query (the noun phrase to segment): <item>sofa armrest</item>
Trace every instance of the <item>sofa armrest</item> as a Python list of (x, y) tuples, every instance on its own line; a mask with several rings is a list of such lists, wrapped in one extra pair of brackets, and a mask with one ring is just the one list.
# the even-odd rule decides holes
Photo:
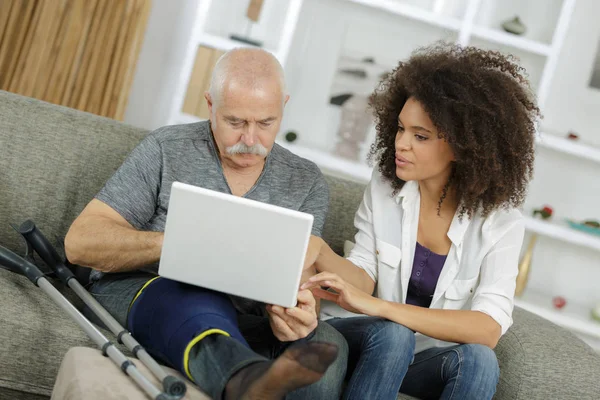
[(597, 399), (600, 394), (600, 355), (572, 333), (538, 316), (516, 307), (513, 314), (514, 324), (502, 338), (495, 349), (501, 369), (500, 380), (495, 398), (500, 399)]

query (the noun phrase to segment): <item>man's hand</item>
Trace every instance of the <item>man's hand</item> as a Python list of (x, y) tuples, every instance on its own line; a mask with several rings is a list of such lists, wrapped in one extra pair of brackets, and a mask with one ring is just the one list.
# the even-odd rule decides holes
[(290, 308), (284, 308), (280, 306), (268, 305), (267, 310), (271, 327), (276, 338), (283, 342), (295, 341), (306, 337), (316, 328), (318, 323), (316, 311), (316, 304), (314, 296), (310, 290), (300, 290), (297, 297), (298, 303), (296, 307)]

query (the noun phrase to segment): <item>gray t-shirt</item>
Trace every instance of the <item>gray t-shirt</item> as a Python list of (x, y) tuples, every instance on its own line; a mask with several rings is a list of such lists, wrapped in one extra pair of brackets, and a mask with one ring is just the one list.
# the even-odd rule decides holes
[[(136, 229), (148, 231), (164, 231), (172, 182), (177, 181), (225, 193), (232, 193), (225, 179), (208, 121), (198, 123), (163, 127), (149, 134), (131, 153), (122, 165), (95, 197), (110, 206), (126, 219)], [(275, 144), (267, 158), (263, 171), (256, 183), (243, 197), (312, 214), (314, 218), (312, 234), (317, 236), (321, 235), (328, 207), (329, 193), (327, 184), (322, 174), (316, 165)], [(92, 271), (91, 280), (99, 280), (103, 274), (98, 271)], [(146, 270), (156, 271), (156, 266), (149, 266)]]

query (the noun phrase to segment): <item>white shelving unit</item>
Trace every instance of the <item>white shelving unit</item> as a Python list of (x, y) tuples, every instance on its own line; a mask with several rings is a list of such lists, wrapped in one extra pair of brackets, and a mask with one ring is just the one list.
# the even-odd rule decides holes
[[(531, 0), (515, 1), (485, 0), (431, 0), (427, 1), (403, 0), (323, 0), (318, 3), (329, 3), (342, 8), (345, 2), (349, 10), (361, 15), (386, 14), (388, 24), (391, 18), (397, 18), (399, 26), (406, 25), (412, 28), (416, 22), (423, 29), (429, 28), (446, 40), (451, 39), (462, 45), (472, 44), (515, 54), (523, 59), (523, 63), (530, 73), (533, 87), (536, 91), (539, 106), (543, 109), (554, 75), (556, 65), (572, 15), (576, 0), (549, 0), (540, 4), (555, 8), (554, 12), (544, 14), (544, 21), (539, 20), (541, 15), (528, 15), (528, 22), (533, 23), (537, 17), (538, 23), (548, 25), (547, 29), (529, 29), (533, 32), (520, 36), (508, 33), (501, 29), (498, 15), (508, 15), (506, 10), (514, 8), (519, 12), (527, 13), (532, 9), (523, 4)], [(335, 135), (335, 129), (329, 121), (306, 122), (306, 118), (299, 117), (283, 128), (299, 132), (300, 139), (298, 145), (315, 150), (319, 155), (313, 159), (324, 168), (351, 171), (347, 166), (347, 162), (332, 154), (328, 160), (325, 155), (332, 147), (331, 143), (327, 143), (321, 138)], [(579, 155), (589, 155), (594, 160), (598, 150), (581, 144), (566, 143), (557, 137), (541, 134), (537, 145)], [(304, 105), (295, 109), (306, 109), (312, 106), (315, 98), (322, 99), (327, 96), (331, 81), (319, 78), (318, 83), (321, 88), (313, 95), (308, 95), (302, 100)], [(319, 37), (302, 32), (305, 36), (299, 43), (303, 48), (297, 50), (304, 53), (311, 40)], [(305, 13), (310, 15), (309, 7), (316, 8), (316, 1), (305, 0)], [(329, 69), (332, 64), (331, 60), (322, 59), (324, 53), (320, 53), (316, 58)], [(362, 180), (361, 171), (364, 166), (364, 160), (356, 170), (355, 180)], [(323, 7), (319, 4), (318, 11), (312, 11), (311, 19), (323, 11)], [(331, 118), (331, 114), (321, 113), (314, 118)], [(356, 17), (348, 18), (348, 26), (356, 23)], [(340, 55), (336, 51), (329, 52), (336, 54), (326, 56), (335, 58)], [(292, 95), (292, 101), (298, 101), (296, 91)], [(347, 11), (340, 8), (340, 18), (346, 18), (342, 15)], [(337, 24), (335, 30), (348, 29)], [(335, 44), (335, 35), (331, 34), (329, 39)], [(356, 11), (357, 7), (361, 7), (362, 11)]]

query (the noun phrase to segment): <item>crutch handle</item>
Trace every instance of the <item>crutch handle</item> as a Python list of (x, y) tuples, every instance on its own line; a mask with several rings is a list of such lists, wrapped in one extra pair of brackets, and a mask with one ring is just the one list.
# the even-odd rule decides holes
[(69, 268), (68, 269), (58, 254), (53, 246), (40, 230), (36, 226), (32, 220), (26, 220), (19, 228), (19, 233), (31, 244), (34, 249), (51, 269), (55, 271), (57, 276), (67, 285), (68, 285), (69, 280), (75, 278), (75, 276)]
[(38, 286), (38, 280), (45, 275), (34, 265), (16, 254), (8, 249), (0, 245), (0, 263), (8, 267), (13, 270), (21, 273), (27, 277), (32, 283)]

